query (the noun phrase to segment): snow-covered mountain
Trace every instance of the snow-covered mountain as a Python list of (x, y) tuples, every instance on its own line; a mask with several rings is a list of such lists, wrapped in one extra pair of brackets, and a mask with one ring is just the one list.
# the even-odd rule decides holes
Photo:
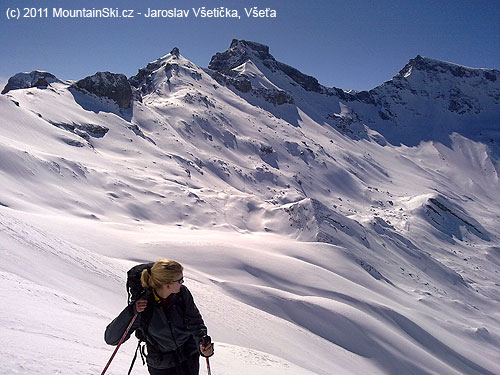
[[(14, 305), (0, 309), (1, 331), (13, 344), (0, 352), (11, 373), (42, 373), (48, 365), (52, 373), (59, 369), (45, 358), (53, 350), (66, 352), (67, 360), (57, 364), (67, 372), (82, 374), (97, 372), (109, 354), (100, 337), (106, 324), (123, 307), (125, 270), (137, 261), (171, 257), (185, 263), (188, 286), (193, 290), (215, 340), (221, 343), (220, 355), (213, 358), (220, 374), (274, 373), (359, 374), (500, 374), (497, 358), (500, 347), (499, 311), (500, 303), (499, 175), (500, 137), (500, 71), (488, 69), (475, 69), (417, 56), (389, 81), (369, 91), (355, 92), (322, 86), (316, 79), (274, 59), (266, 45), (234, 39), (227, 51), (214, 55), (207, 69), (186, 60), (177, 48), (140, 69), (134, 77), (102, 71), (73, 83), (45, 72), (20, 73), (11, 78), (0, 96), (0, 241), (2, 293), (16, 296)], [(28, 299), (41, 308), (47, 319), (41, 319), (39, 311), (26, 313), (22, 305)], [(73, 320), (82, 318), (86, 326), (74, 332), (70, 328)], [(109, 373), (119, 373), (129, 365), (121, 362)], [(134, 343), (120, 355), (127, 362)], [(45, 345), (25, 345), (26, 341)]]

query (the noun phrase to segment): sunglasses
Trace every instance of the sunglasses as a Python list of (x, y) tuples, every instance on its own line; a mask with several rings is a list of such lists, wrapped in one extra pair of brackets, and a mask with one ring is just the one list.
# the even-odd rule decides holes
[(182, 284), (184, 283), (184, 278), (182, 277), (181, 279), (173, 281), (173, 283), (177, 283)]

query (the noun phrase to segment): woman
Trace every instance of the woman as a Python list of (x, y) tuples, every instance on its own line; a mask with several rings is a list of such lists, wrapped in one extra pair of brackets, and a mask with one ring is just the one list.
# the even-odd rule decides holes
[(134, 330), (138, 331), (137, 336), (142, 338), (146, 342), (147, 350), (146, 359), (150, 375), (199, 375), (199, 358), (200, 354), (206, 357), (213, 355), (213, 344), (203, 345), (207, 334), (207, 329), (199, 311), (188, 288), (183, 285), (183, 266), (174, 260), (163, 259), (154, 263), (153, 267), (142, 271), (141, 280), (142, 286), (151, 292), (144, 298), (139, 299), (125, 308), (116, 319), (111, 322), (106, 329), (105, 342), (111, 345), (117, 345), (135, 313), (139, 313), (137, 318), (125, 339), (128, 339)]

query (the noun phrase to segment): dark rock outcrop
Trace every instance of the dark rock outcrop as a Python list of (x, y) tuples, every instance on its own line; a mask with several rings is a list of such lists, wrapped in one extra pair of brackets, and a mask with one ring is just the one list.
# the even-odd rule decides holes
[(95, 124), (89, 123), (74, 123), (76, 122), (68, 123), (61, 123), (50, 121), (48, 122), (61, 129), (63, 129), (77, 135), (86, 140), (90, 142), (91, 138), (101, 138), (105, 136), (110, 129), (102, 125)]
[(268, 102), (275, 105), (290, 104), (294, 104), (295, 102), (293, 96), (285, 91), (281, 90), (273, 89), (258, 89), (253, 91), (258, 97), (262, 97)]
[(57, 77), (50, 73), (41, 71), (33, 71), (29, 73), (19, 73), (13, 76), (9, 79), (7, 84), (2, 91), (1, 94), (5, 94), (12, 90), (24, 89), (34, 87), (44, 88), (48, 87), (52, 83), (57, 82), (61, 82)]
[(232, 85), (238, 90), (245, 93), (252, 90), (252, 86), (250, 81), (246, 76), (235, 77), (231, 76), (234, 74), (226, 75), (216, 71), (212, 71), (214, 72), (210, 72), (212, 77), (220, 84), (225, 86), (226, 85)]
[(76, 82), (72, 87), (78, 90), (93, 94), (99, 97), (104, 97), (112, 100), (116, 102), (120, 108), (127, 109), (125, 108), (130, 108), (133, 95), (132, 88), (126, 76), (122, 74), (116, 74), (108, 72), (97, 72), (97, 73)]
[(208, 67), (210, 69), (223, 74), (230, 75), (232, 69), (240, 65), (249, 60), (254, 56), (263, 61), (268, 60), (274, 60), (273, 56), (269, 54), (269, 47), (262, 44), (243, 40), (233, 39), (229, 49), (221, 53), (217, 53), (212, 57)]
[(180, 53), (179, 48), (175, 47), (171, 50), (170, 54), (175, 56), (178, 57), (179, 57)]
[(316, 78), (302, 73), (298, 70), (294, 68), (283, 63), (277, 62), (276, 63), (277, 68), (286, 74), (307, 91), (312, 91), (320, 93), (325, 93), (325, 88), (321, 85), (320, 85)]

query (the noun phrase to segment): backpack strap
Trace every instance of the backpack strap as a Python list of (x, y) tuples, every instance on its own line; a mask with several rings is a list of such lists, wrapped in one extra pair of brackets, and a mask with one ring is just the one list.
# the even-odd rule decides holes
[[(129, 369), (128, 374), (129, 375), (130, 375), (136, 360), (137, 356), (137, 352), (139, 351), (143, 365), (145, 365), (145, 345), (144, 341), (140, 340), (139, 340), (137, 345), (136, 350)], [(141, 345), (142, 343), (142, 347)]]
[[(142, 341), (140, 339), (136, 348), (136, 350), (130, 366), (128, 373), (128, 375), (130, 375), (133, 367), (135, 363), (137, 356), (138, 349), (140, 352), (140, 346)], [(141, 358), (142, 356), (142, 350), (141, 352)], [(143, 365), (144, 363), (144, 358), (143, 360)]]

